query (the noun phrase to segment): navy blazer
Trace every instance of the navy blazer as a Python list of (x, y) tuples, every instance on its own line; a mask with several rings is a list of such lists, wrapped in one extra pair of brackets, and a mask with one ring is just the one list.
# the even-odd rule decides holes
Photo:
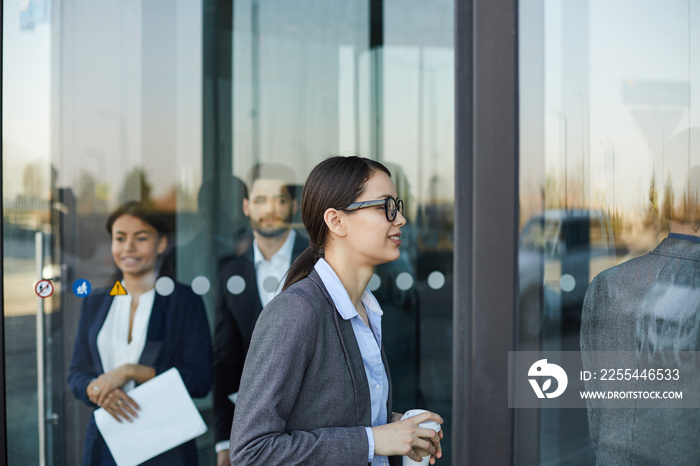
[[(177, 368), (191, 397), (203, 397), (210, 391), (213, 375), (213, 356), (209, 327), (203, 302), (189, 287), (176, 283), (173, 293), (168, 296), (163, 296), (156, 293), (148, 326), (146, 342), (138, 364), (154, 367), (157, 375), (173, 367)], [(109, 295), (109, 289), (100, 289), (83, 299), (78, 329), (69, 370), (68, 382), (75, 397), (94, 409), (98, 407), (87, 398), (86, 389), (90, 381), (104, 373), (97, 346), (97, 336), (103, 325), (109, 311), (113, 297)], [(82, 464), (109, 464), (110, 457), (102, 458), (105, 453), (104, 441), (98, 431), (92, 415), (87, 429)], [(144, 464), (196, 464), (196, 448), (193, 440), (149, 461)]]
[[(220, 268), (214, 335), (215, 370), (213, 400), (215, 424), (215, 442), (229, 440), (235, 407), (227, 395), (238, 391), (244, 364), (254, 328), (263, 308), (259, 295), (254, 262), (254, 252), (252, 247), (238, 257), (224, 259)], [(245, 282), (245, 289), (237, 295), (228, 292), (226, 284), (229, 278), (236, 275), (242, 277)], [(292, 263), (308, 246), (308, 240), (298, 231), (292, 250)]]

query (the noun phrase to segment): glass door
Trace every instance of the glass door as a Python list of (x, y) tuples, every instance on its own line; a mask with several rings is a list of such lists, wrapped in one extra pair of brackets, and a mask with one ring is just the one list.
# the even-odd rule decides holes
[[(653, 250), (668, 235), (670, 223), (692, 219), (697, 205), (695, 172), (699, 161), (697, 139), (699, 66), (697, 50), (699, 6), (697, 0), (662, 3), (640, 3), (589, 0), (585, 1), (520, 2), (520, 245), (519, 256), (520, 294), (518, 350), (580, 351), (582, 303), (590, 281), (603, 271)], [(539, 464), (592, 464), (595, 460), (585, 409), (516, 410), (523, 428), (515, 433), (524, 458)], [(631, 330), (619, 327), (617, 332), (620, 339)]]
[[(250, 251), (253, 227), (242, 207), (251, 168), (257, 164), (275, 164), (289, 167), (298, 193), (310, 169), (326, 156), (356, 154), (380, 160), (390, 168), (407, 211), (400, 260), (378, 268), (370, 286), (384, 309), (384, 340), (394, 384), (394, 411), (423, 408), (441, 413), (448, 433), (451, 420), (454, 171), (453, 2), (381, 1), (356, 2), (284, 1), (190, 1), (131, 0), (109, 3), (11, 1), (3, 3), (3, 203), (5, 359), (9, 464), (80, 464), (93, 410), (75, 396), (67, 380), (80, 330), (81, 306), (89, 297), (114, 290), (115, 265), (107, 219), (120, 206), (134, 200), (159, 213), (168, 226), (168, 244), (161, 270), (202, 298), (212, 338), (217, 338), (216, 301), (237, 290), (221, 272), (221, 263)], [(195, 441), (200, 464), (215, 464), (214, 404), (211, 394), (194, 400), (209, 430)], [(450, 463), (451, 439), (446, 435), (443, 463)], [(305, 235), (297, 212), (292, 223), (300, 238)]]

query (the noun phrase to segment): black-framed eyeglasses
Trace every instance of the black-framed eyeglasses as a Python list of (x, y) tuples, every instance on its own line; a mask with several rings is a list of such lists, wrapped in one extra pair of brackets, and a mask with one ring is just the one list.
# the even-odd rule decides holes
[(396, 218), (398, 212), (403, 213), (404, 204), (402, 200), (398, 200), (390, 196), (385, 199), (364, 201), (351, 204), (342, 210), (347, 211), (354, 211), (366, 208), (382, 206), (383, 204), (386, 217), (389, 222), (393, 222)]

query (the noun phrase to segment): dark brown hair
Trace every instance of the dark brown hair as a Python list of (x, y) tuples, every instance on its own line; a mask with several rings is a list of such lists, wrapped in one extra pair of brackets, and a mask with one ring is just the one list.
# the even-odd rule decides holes
[(290, 168), (284, 165), (275, 163), (260, 163), (252, 166), (249, 170), (245, 179), (246, 189), (244, 196), (247, 200), (253, 185), (258, 179), (271, 179), (283, 181), (286, 188), (292, 199), (297, 199), (297, 193), (295, 188), (296, 178), (294, 171)]
[(123, 204), (110, 214), (105, 226), (108, 233), (112, 236), (112, 229), (114, 224), (118, 218), (124, 215), (129, 215), (137, 218), (141, 220), (154, 228), (160, 236), (166, 235), (172, 232), (172, 227), (166, 216), (162, 213), (141, 202), (135, 201), (130, 201)]
[(316, 261), (324, 255), (324, 251), (329, 231), (324, 219), (326, 209), (332, 208), (340, 210), (352, 204), (365, 191), (365, 184), (377, 170), (391, 176), (390, 172), (385, 166), (378, 162), (370, 159), (354, 156), (347, 157), (337, 156), (326, 159), (318, 164), (311, 172), (306, 181), (302, 192), (301, 211), (302, 220), (310, 239), (310, 245), (295, 261), (290, 268), (283, 289), (287, 289), (291, 285), (304, 278), (312, 271)]
[[(129, 201), (119, 206), (116, 210), (112, 212), (108, 218), (105, 226), (108, 233), (112, 236), (112, 232), (113, 226), (117, 219), (124, 215), (136, 217), (156, 230), (159, 238), (164, 236), (168, 238), (166, 251), (159, 255), (157, 266), (157, 271), (158, 275), (163, 275), (174, 276), (174, 260), (172, 252), (171, 240), (170, 236), (173, 230), (172, 223), (167, 215), (156, 210), (148, 204), (137, 201)], [(110, 283), (117, 279), (121, 279), (121, 271), (117, 269), (110, 279)]]

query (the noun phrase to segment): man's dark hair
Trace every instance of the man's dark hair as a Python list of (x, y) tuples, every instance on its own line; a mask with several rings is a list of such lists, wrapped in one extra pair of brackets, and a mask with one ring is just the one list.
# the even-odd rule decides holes
[(252, 166), (249, 171), (245, 179), (247, 190), (244, 197), (247, 199), (255, 181), (259, 179), (267, 179), (282, 180), (290, 195), (293, 199), (297, 199), (297, 192), (296, 177), (294, 171), (285, 165), (273, 163), (260, 163)]

